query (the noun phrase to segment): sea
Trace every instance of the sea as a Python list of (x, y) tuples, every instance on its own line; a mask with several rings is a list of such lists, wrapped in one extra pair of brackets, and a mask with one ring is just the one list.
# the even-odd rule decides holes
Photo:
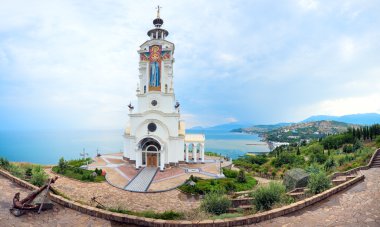
[[(83, 151), (90, 157), (94, 157), (97, 153), (113, 153), (123, 151), (123, 140), (122, 136), (123, 130), (91, 130), (59, 131), (51, 130), (49, 131), (0, 131), (0, 157), (4, 157), (11, 161), (24, 162), (29, 162), (43, 164), (56, 164), (61, 157), (68, 159), (77, 159), (82, 157)], [(205, 147), (205, 151), (213, 152), (236, 159), (240, 156), (244, 155), (248, 152), (253, 153), (261, 153), (269, 152), (269, 146), (264, 142), (260, 142), (261, 138), (255, 134), (233, 133), (233, 132), (217, 130), (188, 130), (187, 133), (204, 133), (206, 137)]]

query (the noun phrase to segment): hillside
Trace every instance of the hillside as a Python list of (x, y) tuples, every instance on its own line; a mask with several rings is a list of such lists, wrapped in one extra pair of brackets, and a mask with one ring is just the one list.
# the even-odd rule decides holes
[(327, 121), (323, 120), (323, 121), (308, 122), (296, 123), (280, 127), (258, 126), (253, 126), (248, 128), (244, 128), (238, 129), (242, 132), (249, 133), (257, 133), (268, 141), (289, 142), (297, 142), (301, 140), (305, 140), (316, 139), (323, 137), (329, 134), (334, 134), (346, 131), (348, 127), (357, 126), (355, 125), (342, 122), (332, 121)]
[(337, 121), (352, 124), (371, 125), (371, 124), (380, 123), (380, 114), (374, 113), (365, 113), (361, 114), (354, 114), (348, 115), (338, 116), (320, 115), (312, 116), (302, 121), (303, 122), (309, 122), (326, 120), (333, 121)]

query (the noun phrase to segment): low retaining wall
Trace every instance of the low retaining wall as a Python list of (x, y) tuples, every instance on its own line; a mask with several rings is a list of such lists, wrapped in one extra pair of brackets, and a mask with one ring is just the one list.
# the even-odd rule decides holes
[[(364, 174), (342, 184), (325, 191), (317, 195), (283, 207), (252, 215), (242, 217), (226, 219), (216, 220), (190, 221), (177, 221), (163, 220), (139, 217), (125, 214), (121, 214), (108, 211), (75, 202), (64, 198), (58, 195), (50, 194), (51, 200), (66, 207), (73, 209), (82, 213), (101, 218), (114, 221), (142, 226), (211, 226), (235, 226), (252, 224), (282, 216), (304, 208), (320, 201), (339, 192), (364, 179)], [(33, 190), (37, 189), (37, 187), (27, 182), (15, 177), (7, 172), (0, 169), (0, 175), (1, 175), (26, 188)]]

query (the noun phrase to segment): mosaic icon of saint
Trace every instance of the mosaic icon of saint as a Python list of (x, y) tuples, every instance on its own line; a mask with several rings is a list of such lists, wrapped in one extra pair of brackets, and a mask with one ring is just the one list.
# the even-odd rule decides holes
[(157, 62), (152, 62), (151, 64), (151, 68), (150, 73), (151, 71), (150, 80), (150, 86), (153, 87), (159, 87), (160, 85), (160, 74), (159, 63)]

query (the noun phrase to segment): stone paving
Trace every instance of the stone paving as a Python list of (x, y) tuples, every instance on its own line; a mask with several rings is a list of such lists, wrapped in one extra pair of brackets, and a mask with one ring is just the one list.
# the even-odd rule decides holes
[[(153, 210), (157, 212), (162, 212), (170, 210), (176, 210), (183, 211), (199, 207), (199, 200), (187, 200), (179, 190), (173, 190), (165, 192), (155, 193), (143, 193), (131, 192), (114, 187), (106, 182), (98, 183), (86, 183), (60, 176), (62, 177), (54, 184), (54, 188), (55, 188), (73, 200), (82, 202), (89, 205), (95, 206), (97, 204), (92, 204), (91, 199), (92, 197), (96, 197), (99, 202), (109, 208), (119, 208), (136, 211)], [(46, 169), (47, 173), (52, 176), (56, 175), (50, 169)]]
[(309, 226), (350, 226), (354, 227), (363, 226), (380, 226), (380, 168), (374, 168), (360, 172), (366, 176), (364, 182), (360, 182), (351, 188), (314, 205), (297, 212), (271, 220), (260, 223), (252, 226), (260, 226), (264, 227), (275, 226), (285, 226), (289, 227), (296, 226), (304, 227)]
[[(220, 164), (216, 157), (205, 156), (206, 163), (200, 163), (182, 164), (178, 167), (171, 167), (162, 172), (158, 172), (152, 182), (148, 189), (149, 192), (167, 190), (171, 190), (185, 182), (191, 175), (195, 175), (194, 173), (186, 172), (187, 169), (199, 169), (199, 173), (195, 174), (199, 177), (206, 178), (217, 178), (220, 171)], [(107, 181), (111, 184), (124, 190), (132, 178), (137, 175), (138, 171), (136, 170), (134, 165), (130, 164), (122, 159), (123, 153), (114, 153), (112, 154), (103, 154), (102, 156), (94, 158), (94, 162), (89, 165), (89, 169), (101, 168), (107, 171)], [(224, 161), (221, 166), (223, 167), (232, 164), (228, 161)]]
[[(364, 182), (360, 182), (349, 189), (339, 193), (321, 202), (304, 209), (288, 215), (253, 225), (265, 227), (270, 226), (299, 226), (303, 227), (314, 226), (380, 226), (380, 168), (374, 168), (360, 172), (366, 176)], [(183, 194), (175, 190), (163, 193), (133, 193), (115, 188), (106, 183), (83, 183), (62, 177), (55, 183), (55, 187), (75, 200), (79, 200), (89, 203), (91, 196), (98, 196), (98, 200), (107, 205), (120, 206), (121, 208), (133, 210), (153, 210), (160, 212), (167, 210), (184, 210), (194, 208), (199, 206), (199, 201), (190, 201), (182, 198)], [(17, 192), (21, 192), (21, 197), (25, 197), (29, 191), (0, 176), (0, 226), (119, 226), (119, 224), (85, 215), (75, 211), (68, 209), (56, 204), (54, 210), (47, 211), (39, 215), (30, 213), (18, 218), (9, 214), (9, 209), (13, 196)]]
[(0, 226), (4, 227), (13, 226), (17, 227), (44, 226), (71, 226), (82, 227), (102, 226), (107, 227), (111, 226), (115, 227), (120, 226), (127, 226), (114, 222), (112, 222), (102, 219), (86, 215), (76, 211), (61, 206), (55, 203), (53, 210), (44, 211), (39, 214), (32, 212), (26, 214), (20, 217), (15, 217), (9, 212), (9, 208), (11, 205), (13, 197), (16, 192), (21, 192), (21, 198), (24, 198), (30, 191), (15, 184), (9, 180), (1, 176), (0, 177)]

